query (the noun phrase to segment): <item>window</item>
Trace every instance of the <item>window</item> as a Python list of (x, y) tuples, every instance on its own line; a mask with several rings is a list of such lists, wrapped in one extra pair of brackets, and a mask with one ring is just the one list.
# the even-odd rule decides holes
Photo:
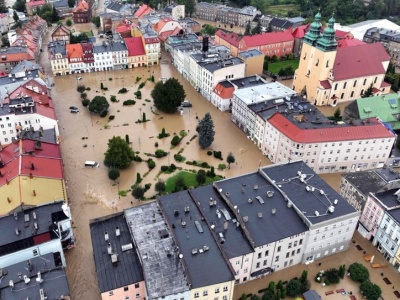
[(136, 296), (136, 299), (140, 298), (140, 293), (136, 293), (135, 298)]
[(357, 84), (357, 80), (355, 80), (353, 84), (353, 87), (356, 87)]
[(279, 256), (276, 256), (275, 258), (275, 262), (279, 261)]
[(203, 296), (208, 296), (208, 291), (206, 290), (203, 291)]
[(199, 293), (197, 292), (195, 293), (194, 294), (194, 298), (199, 298)]
[(347, 82), (345, 82), (343, 88), (345, 89), (347, 85)]
[(38, 256), (38, 250), (37, 249), (33, 249), (33, 256)]
[(278, 252), (282, 251), (281, 250), (281, 246), (278, 246), (277, 251)]
[(259, 253), (258, 254), (258, 259), (262, 257), (260, 256), (263, 254)]
[(124, 291), (128, 291), (129, 289), (126, 285), (124, 288)]
[(113, 296), (114, 295), (113, 291), (109, 291), (109, 296)]
[(261, 267), (260, 266), (260, 262), (257, 262), (256, 267), (257, 268)]
[(225, 294), (223, 297), (223, 300), (227, 300), (227, 296)]
[[(215, 288), (215, 293), (219, 293), (220, 291), (220, 289), (219, 288)], [(247, 269), (245, 269), (245, 274), (247, 271)]]
[(240, 261), (236, 261), (236, 265), (239, 265), (240, 263)]
[(226, 286), (224, 286), (223, 289), (224, 292), (227, 292), (228, 291), (228, 287)]

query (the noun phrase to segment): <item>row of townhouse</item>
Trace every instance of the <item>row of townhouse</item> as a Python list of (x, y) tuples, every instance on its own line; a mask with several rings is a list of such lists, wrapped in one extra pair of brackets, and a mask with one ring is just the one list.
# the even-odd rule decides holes
[(96, 272), (102, 299), (112, 299), (116, 296), (127, 299), (168, 299), (172, 300), (207, 299), (232, 300), (235, 284), (245, 283), (297, 264), (308, 264), (327, 256), (347, 250), (360, 214), (302, 161), (263, 167), (257, 171), (190, 190), (162, 196), (155, 202), (127, 209), (121, 213), (93, 220), (90, 224)]
[(400, 174), (390, 167), (385, 166), (382, 168), (348, 174), (343, 174), (340, 185), (340, 193), (349, 203), (361, 213), (357, 230), (363, 237), (371, 241), (394, 268), (400, 272), (400, 179)]
[[(259, 84), (234, 90), (232, 101), (232, 121), (245, 132), (248, 136), (271, 161), (275, 163), (287, 162), (293, 160), (302, 159), (317, 173), (344, 172), (377, 168), (383, 166), (390, 154), (397, 136), (391, 131), (377, 118), (370, 118), (366, 121), (358, 120), (349, 120), (349, 122), (335, 122), (328, 119), (315, 107), (290, 89), (277, 82), (265, 83), (261, 81)], [(222, 94), (225, 87), (219, 86)]]
[(37, 298), (69, 299), (69, 289), (64, 268), (66, 264), (64, 250), (73, 248), (75, 244), (70, 211), (67, 200), (64, 172), (59, 141), (59, 130), (51, 96), (40, 66), (28, 61), (23, 61), (14, 67), (9, 76), (0, 78), (0, 192), (3, 201), (0, 210), (0, 224), (2, 235), (0, 243), (0, 269), (2, 280), (0, 284), (0, 298), (14, 300), (33, 297)]
[(144, 28), (142, 31), (136, 30), (133, 36), (118, 40), (104, 41), (100, 44), (95, 44), (88, 42), (83, 42), (79, 44), (67, 44), (64, 40), (56, 41), (51, 43), (48, 50), (51, 67), (52, 71), (56, 76), (99, 71), (114, 70), (147, 66), (159, 64), (160, 54), (160, 42), (156, 34), (150, 28)]
[(250, 22), (252, 22), (256, 15), (262, 14), (256, 8), (251, 6), (247, 6), (242, 8), (235, 8), (229, 7), (225, 5), (205, 2), (200, 2), (196, 4), (195, 14), (198, 18), (211, 21), (224, 23), (244, 27)]

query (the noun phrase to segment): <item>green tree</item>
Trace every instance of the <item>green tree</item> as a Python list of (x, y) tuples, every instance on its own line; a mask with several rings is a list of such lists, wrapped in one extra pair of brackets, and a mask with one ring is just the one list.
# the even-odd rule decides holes
[(52, 23), (56, 23), (60, 19), (57, 11), (55, 7), (56, 6), (53, 6), (52, 11)]
[(260, 13), (265, 13), (267, 9), (268, 5), (268, 1), (262, 0), (251, 0), (251, 5), (255, 7), (259, 10), (262, 12)]
[(191, 17), (193, 12), (195, 12), (196, 1), (194, 0), (186, 0), (185, 3), (185, 12), (190, 15), (188, 16)]
[(89, 105), (89, 111), (94, 113), (99, 114), (104, 111), (107, 111), (109, 106), (109, 104), (107, 100), (104, 96), (95, 96)]
[(170, 78), (164, 83), (161, 81), (157, 82), (151, 94), (154, 101), (154, 105), (160, 110), (167, 113), (172, 113), (176, 112), (177, 107), (182, 103), (186, 96), (183, 86), (179, 82), (176, 78)]
[(369, 300), (376, 300), (380, 299), (382, 292), (381, 288), (378, 285), (374, 284), (368, 280), (367, 280), (360, 284), (360, 289), (363, 295)]
[(99, 28), (101, 24), (100, 21), (100, 17), (98, 16), (96, 16), (92, 18), (92, 23), (98, 28)]
[(109, 168), (108, 175), (109, 179), (114, 181), (118, 178), (120, 177), (120, 170), (119, 170), (115, 168), (111, 168), (110, 170)]
[(350, 265), (348, 271), (350, 274), (351, 279), (353, 280), (361, 283), (369, 279), (369, 272), (367, 268), (361, 264), (359, 263), (354, 263)]
[(196, 181), (199, 185), (203, 185), (206, 181), (206, 172), (202, 169), (198, 170), (198, 171), (196, 175)]
[(178, 176), (175, 181), (175, 191), (185, 190), (184, 189), (186, 188), (185, 181), (183, 177), (184, 176)]
[(202, 31), (202, 33), (210, 36), (214, 36), (216, 32), (218, 29), (218, 28), (213, 26), (209, 24), (206, 24), (202, 25), (201, 33)]
[(373, 95), (373, 87), (372, 83), (371, 83), (367, 90), (360, 96), (363, 98), (369, 97)]
[(10, 45), (8, 38), (8, 37), (9, 36), (6, 35), (2, 36), (1, 40), (2, 46), (6, 46), (9, 47)]
[(343, 279), (346, 272), (346, 269), (344, 264), (340, 266), (338, 271), (339, 275), (340, 278)]
[(251, 33), (254, 34), (258, 34), (262, 33), (262, 28), (260, 20), (258, 20), (257, 25), (257, 26), (252, 29), (251, 28)]
[(247, 300), (247, 295), (244, 293), (243, 293), (238, 300)]
[(67, 19), (66, 21), (66, 25), (70, 27), (71, 25), (72, 27), (72, 20), (71, 19)]
[(166, 185), (164, 181), (163, 180), (159, 180), (155, 185), (154, 187), (156, 192), (159, 194), (163, 193), (165, 191), (166, 187)]
[(25, 6), (26, 4), (24, 0), (17, 0), (12, 7), (15, 10), (19, 12), (24, 12), (26, 8)]
[(340, 279), (339, 273), (338, 269), (334, 268), (329, 268), (331, 269), (326, 270), (325, 275), (327, 280), (329, 280), (329, 282), (335, 284), (339, 283)]
[(129, 167), (134, 157), (134, 152), (129, 146), (124, 139), (118, 136), (114, 136), (113, 138), (108, 141), (108, 148), (105, 154), (104, 164), (109, 167), (120, 169), (124, 169)]
[(215, 131), (214, 130), (214, 124), (210, 114), (206, 113), (203, 119), (199, 121), (198, 125), (196, 129), (199, 135), (198, 141), (201, 148), (206, 148), (210, 146), (214, 140)]
[(307, 277), (308, 276), (308, 272), (307, 270), (303, 270), (302, 274), (299, 281), (300, 281), (300, 293), (302, 294), (309, 290), (311, 288), (311, 284)]
[[(68, 0), (68, 5), (71, 9), (72, 8), (75, 6), (75, 0)], [(69, 24), (68, 26), (70, 26)]]
[(335, 119), (340, 120), (341, 118), (341, 111), (339, 107), (335, 110), (333, 117), (334, 116)]
[(288, 283), (286, 288), (287, 290), (287, 295), (291, 297), (295, 297), (300, 294), (301, 288), (301, 284), (299, 280), (295, 279), (291, 279)]
[(251, 24), (250, 20), (249, 20), (246, 25), (244, 35), (246, 36), (250, 35), (251, 31)]
[(230, 168), (230, 164), (235, 162), (235, 158), (233, 154), (230, 152), (228, 155), (226, 160), (228, 164), (229, 169)]
[(15, 22), (18, 22), (19, 20), (19, 18), (16, 10), (14, 10), (13, 13), (13, 18)]
[(85, 85), (80, 84), (79, 86), (78, 84), (77, 90), (79, 93), (83, 93), (86, 89)]
[(144, 198), (145, 189), (139, 185), (135, 185), (132, 190), (132, 193), (131, 193), (134, 198), (141, 200)]

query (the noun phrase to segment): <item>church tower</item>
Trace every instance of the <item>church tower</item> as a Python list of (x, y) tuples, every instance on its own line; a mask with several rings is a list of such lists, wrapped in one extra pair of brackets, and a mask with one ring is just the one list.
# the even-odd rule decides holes
[(332, 16), (322, 33), (321, 32), (322, 25), (321, 22), (321, 15), (319, 12), (315, 15), (314, 20), (310, 26), (310, 30), (305, 34), (300, 58), (299, 66), (295, 73), (293, 84), (293, 90), (306, 96), (307, 100), (316, 105), (325, 105), (328, 103), (328, 99), (330, 92), (330, 85), (329, 80), (336, 55), (337, 47), (337, 43), (335, 39), (335, 33), (334, 26), (335, 20)]

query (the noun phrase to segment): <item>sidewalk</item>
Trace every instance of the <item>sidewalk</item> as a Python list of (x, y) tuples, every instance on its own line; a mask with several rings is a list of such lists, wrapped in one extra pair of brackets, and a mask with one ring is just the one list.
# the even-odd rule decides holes
[[(308, 270), (308, 278), (311, 283), (311, 289), (315, 289), (322, 299), (336, 300), (343, 299), (350, 299), (349, 291), (359, 300), (362, 298), (359, 288), (359, 284), (352, 281), (347, 275), (338, 285), (334, 284), (327, 286), (323, 286), (315, 282), (314, 278), (318, 271), (322, 270), (326, 270), (330, 268), (337, 268), (342, 264), (346, 264), (346, 270), (351, 263), (357, 262), (366, 266), (370, 273), (370, 280), (381, 287), (382, 291), (382, 298), (386, 300), (393, 300), (397, 299), (393, 292), (397, 290), (400, 292), (400, 276), (369, 241), (363, 238), (356, 232), (354, 236), (355, 243), (351, 243), (347, 251), (330, 256), (317, 261), (309, 265), (299, 265), (277, 272), (271, 274), (263, 278), (246, 283), (235, 287), (233, 299), (238, 300), (243, 293), (248, 294), (252, 293), (255, 294), (261, 289), (268, 287), (269, 281), (275, 281), (276, 284), (279, 280), (288, 281), (294, 277), (300, 277), (303, 270)], [(369, 262), (364, 261), (364, 250), (366, 254), (374, 255), (374, 263), (385, 264), (388, 266), (384, 268), (372, 268)], [(335, 291), (342, 289), (348, 293), (344, 295)], [(383, 278), (387, 278), (391, 284), (386, 284)], [(334, 292), (326, 297), (325, 292), (333, 291)], [(357, 249), (357, 244), (362, 250)]]

